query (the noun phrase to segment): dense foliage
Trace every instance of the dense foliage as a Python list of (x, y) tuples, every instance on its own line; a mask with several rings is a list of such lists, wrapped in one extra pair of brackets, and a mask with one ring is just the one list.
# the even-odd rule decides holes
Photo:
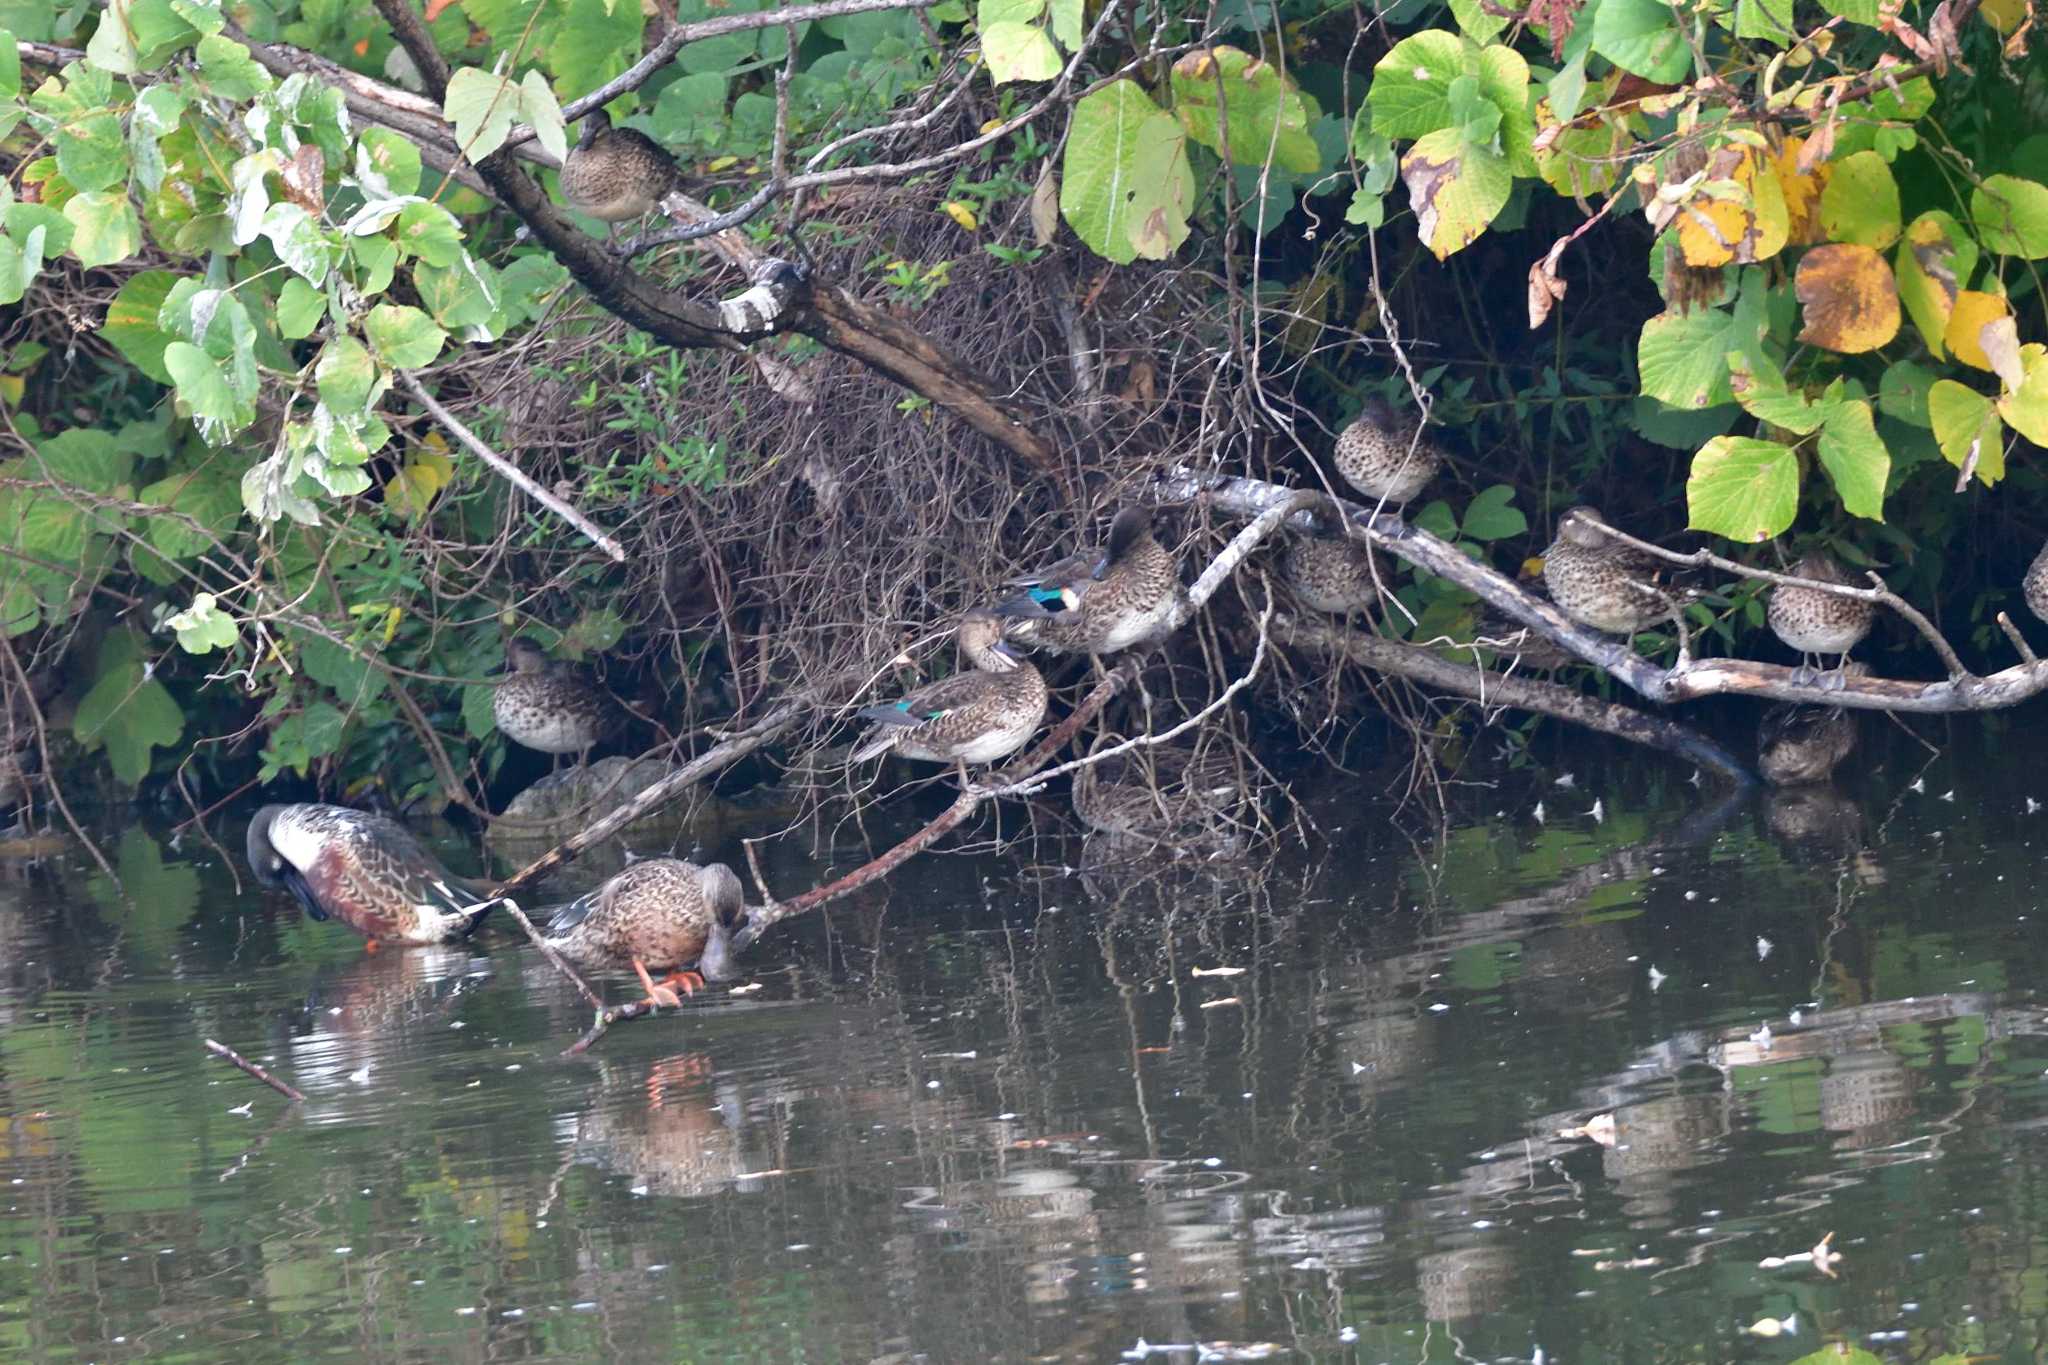
[[(699, 196), (729, 206), (790, 166), (815, 204), (746, 227), (777, 254), (828, 253), (853, 287), (925, 326), (1052, 267), (1138, 316), (1214, 311), (1203, 337), (1241, 362), (1226, 382), (1191, 364), (1187, 334), (1160, 331), (1154, 357), (1124, 350), (1117, 400), (1139, 415), (1102, 442), (1126, 462), (1175, 454), (1142, 434), (1167, 399), (1215, 382), (1334, 427), (1369, 393), (1420, 392), (1483, 453), (1470, 493), (1418, 509), (1422, 523), (1480, 553), (1529, 529), (1521, 510), (1591, 487), (1654, 508), (1667, 494), (1651, 445), (1685, 451), (1688, 524), (1747, 545), (1787, 534), (1805, 502), (1837, 551), (1859, 563), (1906, 561), (1924, 586), (1969, 513), (1946, 489), (2005, 480), (2011, 434), (2048, 444), (2048, 356), (2036, 262), (2048, 256), (2048, 88), (2027, 4), (1613, 0), (1402, 2), (1377, 17), (1315, 0), (1161, 9), (1051, 0), (948, 1), (727, 32), (686, 45), (609, 108), (679, 155)], [(663, 632), (647, 668), (697, 713), (713, 661), (739, 674), (730, 583), (694, 615), (629, 576), (486, 469), (404, 395), (412, 382), (462, 397), (480, 436), (518, 455), (538, 443), (512, 389), (559, 394), (552, 422), (586, 429), (578, 502), (629, 521), (657, 502), (717, 521), (717, 495), (777, 478), (773, 445), (682, 414), (692, 401), (736, 412), (790, 397), (826, 362), (804, 336), (763, 343), (759, 373), (664, 349), (614, 327), (515, 219), (344, 95), (343, 70), (417, 90), (421, 76), (374, 8), (332, 0), (125, 0), (68, 7), (0, 0), (0, 128), (8, 177), (0, 189), (0, 383), (10, 448), (0, 469), (0, 625), (17, 657), (0, 674), (20, 694), (38, 663), (66, 680), (57, 715), (129, 785), (191, 748), (209, 780), (321, 773), (333, 788), (446, 799), (499, 762), (482, 675), (514, 627), (576, 657)], [(630, 69), (667, 26), (632, 0), (433, 0), (427, 26), (453, 73), (441, 111), (471, 163), (512, 145), (558, 160), (572, 135), (563, 107)], [(1470, 601), (1427, 580), (1402, 590), (1426, 639)], [(664, 257), (664, 278), (706, 291), (724, 287), (700, 256)], [(835, 212), (865, 190), (899, 199), (860, 221)], [(257, 56), (290, 51), (333, 62), (280, 75)], [(892, 390), (888, 403), (929, 423), (928, 395)], [(1494, 241), (1475, 278), (1437, 267)], [(762, 8), (684, 3), (681, 22)], [(1057, 372), (1062, 360), (1015, 355), (990, 364)], [(1761, 623), (1744, 601), (1729, 630)]]

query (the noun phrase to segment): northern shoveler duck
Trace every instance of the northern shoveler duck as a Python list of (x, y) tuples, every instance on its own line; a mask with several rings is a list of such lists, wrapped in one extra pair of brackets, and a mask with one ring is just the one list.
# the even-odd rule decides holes
[(1854, 719), (1841, 707), (1784, 704), (1767, 709), (1761, 721), (1759, 735), (1759, 770), (1765, 781), (1776, 788), (1826, 782), (1855, 746), (1857, 735)]
[(2048, 623), (2048, 545), (2042, 550), (2032, 562), (2023, 579), (2023, 593), (2028, 606), (2038, 618)]
[(890, 750), (908, 758), (965, 765), (991, 763), (1020, 749), (1042, 723), (1049, 694), (1042, 675), (1004, 639), (1005, 620), (987, 608), (977, 608), (963, 614), (956, 632), (962, 671), (917, 689), (896, 702), (866, 707), (857, 714), (876, 728), (851, 756), (856, 764)]
[(1677, 616), (1681, 600), (1660, 582), (1662, 563), (1632, 546), (1613, 539), (1599, 528), (1600, 514), (1587, 506), (1569, 510), (1559, 522), (1556, 539), (1544, 553), (1544, 580), (1556, 606), (1580, 623), (1611, 634), (1631, 635)]
[(331, 804), (265, 805), (252, 819), (247, 834), (247, 858), (260, 885), (285, 887), (314, 920), (336, 919), (372, 941), (412, 944), (450, 943), (468, 936), (499, 900), (485, 897), (473, 883), (452, 874), (400, 824), (381, 816)]
[(597, 108), (585, 116), (579, 141), (566, 155), (558, 178), (563, 198), (572, 209), (610, 224), (635, 220), (652, 211), (681, 182), (681, 170), (671, 154), (639, 130), (613, 127), (606, 112)]
[[(701, 866), (681, 859), (660, 857), (637, 860), (594, 890), (550, 913), (543, 938), (570, 962), (595, 969), (633, 971), (647, 993), (647, 1001), (655, 1007), (680, 1005), (675, 986), (690, 994), (709, 981), (732, 980), (729, 926), (743, 911), (744, 895), (737, 876), (722, 862)], [(654, 982), (650, 969), (669, 973), (661, 983)]]
[(1289, 534), (1280, 566), (1283, 578), (1303, 605), (1314, 611), (1343, 616), (1372, 607), (1377, 601), (1381, 583), (1386, 580), (1384, 561), (1378, 559), (1366, 541), (1347, 535), (1343, 515), (1332, 502), (1317, 507), (1314, 532)]
[(500, 731), (516, 743), (552, 755), (581, 754), (623, 730), (625, 715), (610, 694), (580, 669), (564, 661), (551, 660), (536, 642), (521, 636), (506, 644), (507, 677), (498, 684), (492, 699), (493, 716)]
[[(1868, 635), (1876, 617), (1876, 604), (1867, 600), (1847, 597), (1800, 585), (1778, 584), (1771, 589), (1767, 613), (1768, 624), (1779, 640), (1802, 655), (1802, 672), (1807, 671), (1814, 655), (1839, 655), (1838, 666), (1846, 665), (1849, 652)], [(1796, 576), (1819, 582), (1851, 586), (1854, 580), (1831, 556), (1815, 550), (1802, 557), (1789, 571)]]
[(1156, 539), (1151, 509), (1127, 506), (1113, 518), (1106, 547), (1100, 552), (1084, 551), (1030, 575), (1011, 580), (1009, 585), (1026, 588), (1026, 593), (996, 604), (997, 613), (1014, 619), (1012, 634), (1036, 647), (1064, 653), (1109, 654), (1149, 640), (1166, 628), (1183, 598), (1178, 568), (1170, 552)]
[(1333, 461), (1339, 475), (1372, 501), (1400, 505), (1412, 500), (1436, 476), (1443, 462), (1442, 452), (1425, 433), (1418, 435), (1420, 422), (1398, 416), (1389, 404), (1375, 397), (1365, 401), (1358, 417), (1341, 431), (1334, 446)]

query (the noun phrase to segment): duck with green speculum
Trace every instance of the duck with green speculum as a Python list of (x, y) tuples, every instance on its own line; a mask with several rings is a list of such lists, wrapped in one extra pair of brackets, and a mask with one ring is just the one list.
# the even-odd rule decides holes
[[(691, 995), (706, 983), (732, 979), (730, 929), (745, 907), (742, 888), (734, 872), (721, 862), (702, 867), (686, 860), (660, 857), (637, 860), (593, 891), (551, 912), (542, 929), (545, 942), (573, 964), (595, 970), (631, 971), (638, 977), (651, 1007), (675, 1007), (681, 1003), (676, 987)], [(653, 980), (654, 971), (667, 973), (663, 982)]]
[(516, 743), (551, 755), (582, 754), (622, 731), (626, 716), (611, 695), (578, 667), (549, 658), (536, 641), (521, 636), (508, 642), (505, 660), (509, 675), (497, 685), (492, 698), (493, 717), (499, 730)]
[(1005, 620), (987, 608), (978, 608), (963, 614), (956, 632), (962, 671), (919, 688), (895, 702), (866, 707), (857, 714), (874, 728), (851, 756), (856, 764), (892, 750), (906, 758), (961, 765), (992, 763), (1019, 750), (1041, 726), (1047, 706), (1048, 691), (1042, 675), (1005, 640)]
[(1054, 652), (1100, 655), (1113, 653), (1153, 639), (1170, 625), (1184, 597), (1174, 556), (1156, 539), (1151, 509), (1127, 506), (1114, 517), (1106, 546), (1100, 551), (1083, 551), (1035, 573), (1009, 581), (1026, 592), (997, 603), (994, 611), (1013, 620), (1011, 634), (1032, 646)]
[(335, 805), (303, 803), (265, 806), (252, 818), (246, 837), (247, 858), (259, 884), (286, 889), (315, 921), (336, 919), (373, 943), (432, 944), (456, 942), (470, 935), (499, 900), (485, 896), (472, 882), (455, 876), (400, 824), (382, 816)]

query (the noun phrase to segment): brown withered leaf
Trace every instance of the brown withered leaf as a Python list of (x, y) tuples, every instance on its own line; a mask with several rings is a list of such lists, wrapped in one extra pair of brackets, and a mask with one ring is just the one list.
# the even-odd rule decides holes
[(319, 147), (309, 143), (301, 146), (279, 173), (288, 199), (316, 217), (324, 212), (324, 156)]
[(1558, 274), (1557, 265), (1562, 253), (1570, 241), (1570, 237), (1563, 237), (1556, 241), (1546, 256), (1531, 266), (1528, 283), (1528, 307), (1531, 331), (1538, 328), (1546, 321), (1556, 303), (1566, 295), (1568, 285)]
[(1799, 340), (1841, 353), (1863, 353), (1882, 347), (1896, 335), (1901, 321), (1900, 301), (1891, 268), (1877, 251), (1866, 246), (1836, 243), (1813, 248), (1800, 260), (1795, 283), (1796, 295), (1803, 309), (1805, 321)]

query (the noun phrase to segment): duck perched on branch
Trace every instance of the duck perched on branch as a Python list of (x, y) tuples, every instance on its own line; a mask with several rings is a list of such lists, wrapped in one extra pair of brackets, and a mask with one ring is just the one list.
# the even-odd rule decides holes
[(1369, 500), (1398, 506), (1412, 500), (1438, 473), (1444, 460), (1440, 448), (1421, 431), (1421, 422), (1398, 416), (1389, 404), (1375, 397), (1366, 400), (1358, 417), (1341, 431), (1334, 445), (1333, 462), (1339, 474)]
[(285, 887), (315, 921), (333, 918), (374, 942), (438, 945), (466, 938), (499, 901), (485, 896), (473, 883), (455, 876), (402, 826), (381, 816), (331, 804), (266, 805), (254, 815), (246, 835), (248, 861), (260, 885)]
[(1579, 623), (1613, 634), (1630, 636), (1664, 621), (1676, 621), (1682, 598), (1664, 584), (1664, 564), (1641, 550), (1609, 536), (1599, 525), (1603, 520), (1597, 510), (1582, 506), (1569, 510), (1559, 522), (1556, 538), (1543, 554), (1545, 584), (1558, 607)]
[(1282, 576), (1302, 604), (1317, 612), (1340, 615), (1368, 609), (1376, 603), (1386, 569), (1366, 542), (1346, 535), (1344, 518), (1334, 502), (1326, 501), (1314, 509), (1316, 528), (1313, 533), (1289, 535), (1281, 563)]
[[(1767, 613), (1768, 625), (1781, 642), (1802, 655), (1802, 667), (1809, 667), (1814, 656), (1831, 654), (1839, 656), (1837, 673), (1846, 666), (1848, 653), (1868, 635), (1876, 618), (1876, 604), (1867, 600), (1830, 593), (1818, 588), (1780, 583), (1772, 588)], [(1823, 583), (1852, 586), (1854, 582), (1844, 568), (1825, 552), (1813, 551), (1802, 557), (1790, 571), (1793, 575)]]
[(682, 171), (672, 155), (646, 135), (632, 128), (615, 128), (602, 108), (585, 115), (578, 143), (565, 156), (559, 180), (563, 198), (572, 209), (610, 224), (635, 220), (655, 210), (662, 198), (680, 186)]
[(977, 608), (964, 613), (956, 630), (962, 671), (921, 687), (896, 702), (866, 707), (857, 714), (875, 727), (851, 758), (856, 764), (891, 750), (907, 758), (962, 764), (988, 764), (1012, 754), (1027, 742), (1043, 721), (1049, 694), (1041, 673), (1004, 640), (1005, 620), (987, 608)]
[[(728, 928), (743, 910), (744, 892), (734, 872), (722, 862), (702, 867), (685, 860), (661, 857), (637, 860), (596, 889), (551, 912), (543, 928), (545, 941), (570, 962), (593, 969), (631, 971), (637, 975), (651, 1006), (679, 1006), (676, 986), (689, 995), (707, 983), (733, 979)], [(663, 982), (654, 982), (649, 969), (668, 972)]]
[(996, 613), (1013, 619), (1013, 636), (1050, 652), (1109, 654), (1150, 640), (1170, 622), (1182, 593), (1177, 563), (1155, 536), (1152, 509), (1125, 506), (1113, 519), (1105, 549), (1082, 551), (1033, 574), (1011, 580), (1009, 585), (1026, 588), (1024, 593), (996, 604)]
[(617, 735), (624, 728), (626, 715), (607, 691), (582, 670), (566, 662), (550, 659), (535, 640), (518, 636), (506, 644), (507, 678), (496, 686), (491, 709), (498, 729), (514, 742), (550, 755), (580, 754)]

